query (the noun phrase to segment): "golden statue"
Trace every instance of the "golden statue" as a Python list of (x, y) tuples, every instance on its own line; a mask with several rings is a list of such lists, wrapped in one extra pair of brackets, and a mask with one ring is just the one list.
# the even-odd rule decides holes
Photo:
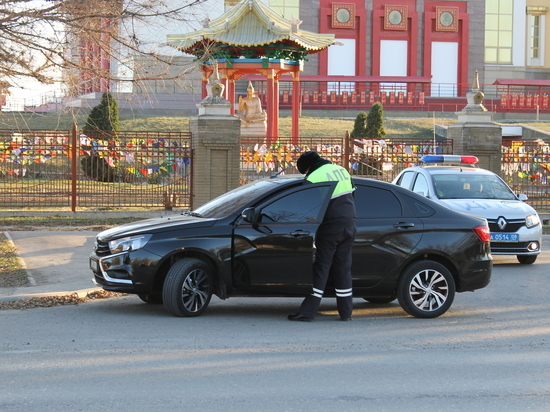
[(252, 123), (266, 122), (267, 115), (266, 111), (262, 109), (261, 99), (256, 95), (255, 91), (251, 82), (249, 80), (249, 84), (247, 90), (247, 97), (245, 98), (239, 95), (239, 104), (238, 111), (235, 115), (240, 118), (244, 125), (247, 126)]

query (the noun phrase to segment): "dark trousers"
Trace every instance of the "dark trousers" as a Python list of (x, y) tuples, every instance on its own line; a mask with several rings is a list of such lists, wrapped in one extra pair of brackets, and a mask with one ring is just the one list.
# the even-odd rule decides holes
[(353, 307), (351, 266), (352, 258), (352, 248), (356, 232), (355, 221), (346, 224), (322, 223), (316, 235), (316, 258), (313, 267), (313, 289), (311, 295), (306, 296), (300, 307), (300, 314), (313, 319), (319, 307), (329, 276), (333, 277), (337, 300), (337, 306), (340, 317), (345, 318), (351, 317)]

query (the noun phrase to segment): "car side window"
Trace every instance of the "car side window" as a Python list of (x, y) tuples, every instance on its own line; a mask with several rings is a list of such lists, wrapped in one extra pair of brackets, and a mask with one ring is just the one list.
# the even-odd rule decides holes
[(427, 205), (410, 196), (401, 193), (402, 197), (412, 210), (418, 217), (428, 217), (434, 214), (435, 210)]
[(428, 187), (428, 183), (426, 179), (423, 175), (419, 173), (414, 183), (412, 190), (416, 193), (420, 194), (424, 196), (428, 196), (429, 192)]
[(402, 206), (399, 200), (391, 191), (379, 188), (368, 186), (358, 185), (355, 196), (355, 202), (357, 214), (357, 218), (375, 218), (398, 217), (402, 216)]
[(314, 222), (319, 220), (321, 208), (331, 189), (325, 186), (323, 187), (314, 187), (292, 193), (280, 198), (261, 209), (259, 220), (263, 223), (276, 223), (299, 222)]
[(403, 174), (398, 181), (397, 184), (402, 187), (409, 189), (411, 188), (411, 185), (415, 175), (415, 172), (411, 171), (407, 172), (404, 172)]

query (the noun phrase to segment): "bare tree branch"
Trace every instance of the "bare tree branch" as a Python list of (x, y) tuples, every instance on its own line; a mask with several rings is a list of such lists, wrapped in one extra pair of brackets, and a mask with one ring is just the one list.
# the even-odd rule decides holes
[(196, 22), (199, 17), (195, 10), (204, 0), (0, 0), (0, 83), (20, 86), (25, 83), (25, 79), (31, 78), (47, 84), (60, 80), (60, 72), (64, 71), (65, 79), (71, 79), (77, 83), (92, 79), (109, 82), (118, 76), (106, 62), (118, 62), (124, 65), (129, 56), (136, 55), (146, 56), (168, 64), (166, 59), (140, 35), (139, 30), (154, 20), (161, 30), (164, 26), (162, 21), (178, 22), (184, 28), (186, 23)]

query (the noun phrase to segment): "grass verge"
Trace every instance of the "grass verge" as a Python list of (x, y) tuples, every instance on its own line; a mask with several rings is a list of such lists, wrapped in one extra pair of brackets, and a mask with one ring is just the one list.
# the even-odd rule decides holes
[(0, 288), (18, 287), (27, 285), (28, 281), (26, 271), (23, 267), (16, 253), (16, 250), (12, 242), (0, 231)]
[(111, 227), (144, 219), (141, 217), (105, 218), (80, 218), (60, 216), (51, 216), (49, 217), (2, 217), (2, 222), (0, 225), (0, 230), (23, 230), (27, 231), (38, 230), (95, 230), (99, 231), (107, 229)]

